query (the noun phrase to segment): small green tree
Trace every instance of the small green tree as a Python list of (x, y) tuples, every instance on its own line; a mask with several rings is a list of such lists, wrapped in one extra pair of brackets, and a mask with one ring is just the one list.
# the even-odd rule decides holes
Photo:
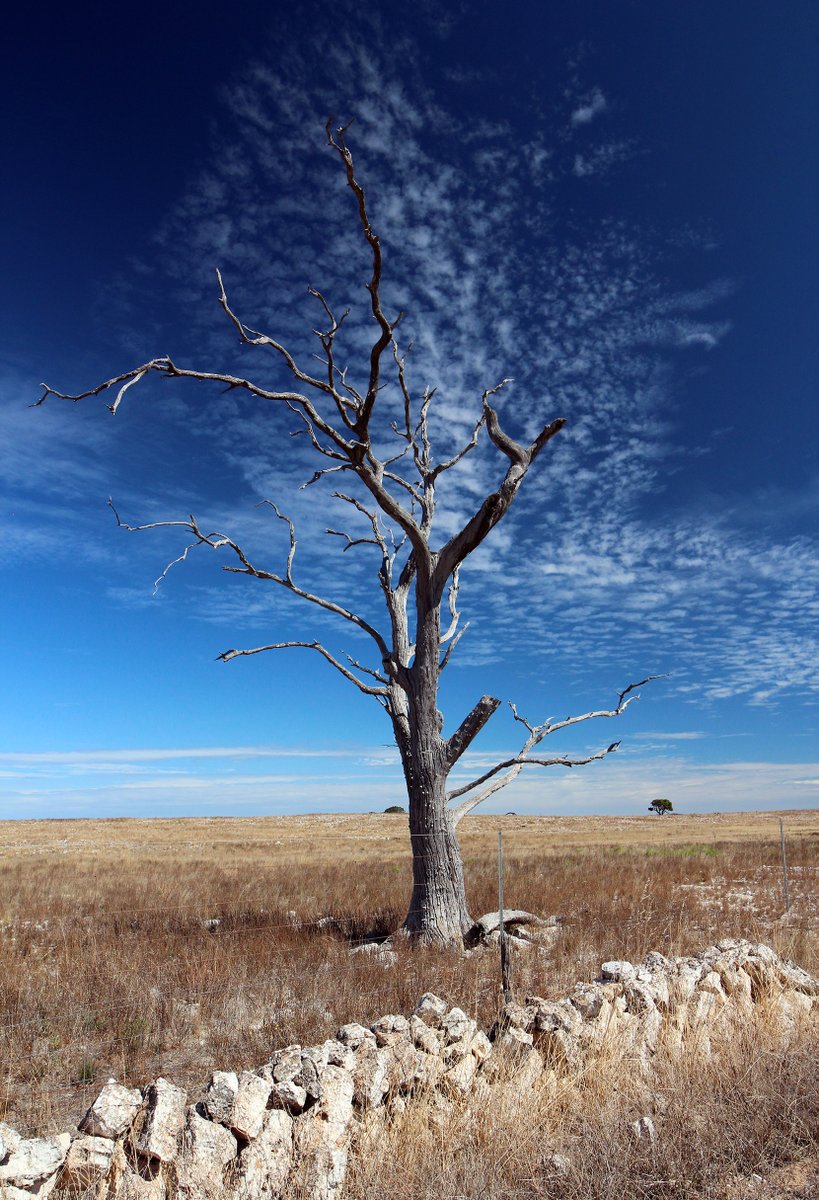
[(673, 811), (673, 805), (670, 800), (663, 798), (659, 798), (653, 800), (649, 806), (649, 811), (662, 815)]

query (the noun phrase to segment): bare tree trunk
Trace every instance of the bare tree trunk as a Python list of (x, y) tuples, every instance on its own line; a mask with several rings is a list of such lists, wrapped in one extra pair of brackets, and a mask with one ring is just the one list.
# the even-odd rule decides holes
[(455, 831), (446, 804), (446, 781), (443, 775), (420, 777), (416, 771), (407, 775), (411, 845), (413, 860), (413, 888), (404, 930), (429, 942), (461, 945), (463, 936), (473, 923), (467, 908), (462, 860)]
[(407, 673), (409, 717), (408, 726), (401, 725), (399, 743), (407, 788), (413, 869), (413, 889), (404, 929), (428, 942), (460, 945), (464, 934), (473, 924), (467, 909), (462, 860), (451, 816), (448, 810), (446, 783), (450, 768), (447, 745), (441, 735), (442, 717), (437, 707), (440, 667), (440, 602), (425, 572), (420, 572), (416, 581), (416, 605), (417, 617), (415, 661)]

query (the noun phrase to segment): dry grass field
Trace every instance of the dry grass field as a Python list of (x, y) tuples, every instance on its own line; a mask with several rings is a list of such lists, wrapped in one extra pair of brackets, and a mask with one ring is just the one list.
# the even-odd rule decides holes
[[(436, 991), (489, 1025), (500, 1004), (497, 959), (488, 950), (466, 957), (396, 944), (397, 963), (387, 968), (349, 949), (370, 934), (387, 934), (401, 923), (409, 894), (410, 860), (405, 817), (370, 815), (227, 819), (0, 822), (0, 1118), (28, 1132), (69, 1128), (109, 1076), (137, 1085), (163, 1073), (197, 1092), (214, 1068), (239, 1069), (264, 1063), (275, 1046), (323, 1041), (343, 1022), (410, 1010), (424, 991)], [(460, 828), (473, 916), (497, 908), (497, 830), (504, 831), (506, 905), (561, 917), (560, 936), (548, 957), (530, 951), (513, 956), (514, 991), (559, 997), (611, 957), (638, 960), (652, 948), (670, 955), (692, 952), (730, 935), (769, 943), (782, 955), (819, 974), (819, 811), (776, 813), (571, 818), (470, 816)], [(353, 1196), (468, 1197), (729, 1195), (739, 1153), (772, 1171), (796, 1171), (815, 1137), (818, 1106), (814, 1046), (803, 1038), (784, 1048), (755, 1034), (753, 1045), (732, 1048), (705, 1073), (670, 1067), (661, 1088), (672, 1113), (679, 1109), (678, 1162), (661, 1166), (621, 1139), (619, 1157), (612, 1149), (613, 1112), (629, 1111), (628, 1080), (600, 1077), (547, 1112), (495, 1114), (491, 1127), (471, 1122), (442, 1135), (433, 1123), (395, 1130), (395, 1174), (357, 1169), (351, 1184)], [(549, 1143), (586, 1147), (579, 1173), (549, 1185), (541, 1151), (548, 1131)], [(784, 914), (778, 816), (785, 816), (792, 908)], [(647, 1190), (623, 1191), (623, 1178), (654, 1178)], [(728, 1192), (703, 1191), (702, 1179), (718, 1177)], [(797, 1189), (736, 1195), (805, 1195)]]

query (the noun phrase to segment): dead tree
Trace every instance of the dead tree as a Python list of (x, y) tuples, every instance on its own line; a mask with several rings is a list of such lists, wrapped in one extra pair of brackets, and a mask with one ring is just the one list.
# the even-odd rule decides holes
[[(524, 766), (576, 766), (604, 758), (618, 748), (617, 742), (583, 758), (544, 755), (540, 747), (551, 734), (594, 718), (619, 716), (636, 697), (636, 689), (649, 679), (625, 687), (613, 707), (534, 725), (510, 708), (527, 735), (519, 751), (463, 785), (447, 790), (448, 776), (500, 705), (500, 700), (485, 694), (447, 737), (438, 705), (439, 681), (466, 627), (459, 627), (459, 569), (506, 514), (539, 454), (566, 423), (562, 416), (545, 425), (530, 444), (521, 444), (502, 429), (493, 399), (510, 379), (486, 390), (470, 436), (448, 459), (433, 454), (430, 414), (435, 391), (427, 387), (417, 399), (411, 394), (397, 332), (402, 314), (391, 320), (382, 307), (382, 247), (368, 215), (364, 189), (356, 174), (344, 127), (334, 128), (327, 122), (327, 144), (339, 156), (371, 259), (371, 275), (366, 285), (375, 331), (364, 373), (366, 386), (358, 388), (337, 360), (337, 339), (347, 312), (337, 318), (322, 293), (310, 288), (326, 320), (319, 338), (321, 373), (306, 372), (283, 344), (245, 324), (232, 310), (218, 270), (219, 302), (244, 346), (267, 347), (277, 353), (295, 383), (293, 390), (274, 391), (232, 374), (178, 366), (170, 357), (157, 358), (82, 393), (69, 396), (45, 385), (38, 405), (50, 396), (73, 401), (114, 392), (109, 410), (115, 414), (128, 390), (151, 373), (167, 378), (209, 382), (287, 407), (298, 419), (320, 464), (310, 483), (334, 473), (349, 473), (364, 488), (355, 496), (341, 490), (333, 494), (356, 511), (366, 524), (365, 537), (328, 529), (349, 547), (368, 544), (378, 552), (377, 578), (387, 615), (383, 630), (346, 606), (302, 587), (293, 573), (297, 542), (294, 523), (271, 501), (265, 501), (289, 530), (289, 551), (284, 569), (276, 573), (256, 565), (229, 535), (203, 529), (195, 518), (133, 526), (116, 519), (125, 530), (178, 527), (192, 536), (176, 563), (199, 545), (227, 552), (232, 559), (223, 569), (273, 583), (364, 632), (374, 645), (376, 668), (347, 655), (344, 662), (318, 640), (280, 642), (221, 653), (222, 662), (267, 651), (301, 648), (317, 652), (350, 683), (381, 706), (391, 721), (406, 781), (413, 862), (413, 888), (404, 928), (413, 935), (444, 944), (458, 943), (471, 925), (456, 827), (465, 815), (518, 776)], [(438, 549), (431, 542), (438, 481), (477, 448), (483, 434), (500, 457), (503, 473), (499, 485), (479, 504), (464, 525)], [(377, 452), (374, 434), (379, 395), (388, 373), (401, 395), (401, 418), (387, 423), (397, 451), (387, 458)]]

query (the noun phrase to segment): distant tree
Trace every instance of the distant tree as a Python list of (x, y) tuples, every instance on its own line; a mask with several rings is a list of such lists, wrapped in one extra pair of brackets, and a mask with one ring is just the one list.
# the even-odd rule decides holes
[(653, 800), (649, 806), (649, 811), (662, 815), (673, 811), (673, 805), (670, 800), (663, 798), (659, 798)]
[(388, 806), (384, 811), (385, 814), (406, 814), (406, 810), (403, 806), (397, 805)]
[[(624, 687), (613, 707), (535, 724), (510, 709), (526, 735), (520, 750), (448, 791), (447, 778), (502, 702), (484, 694), (448, 736), (438, 704), (439, 682), (466, 627), (459, 628), (458, 596), (460, 567), (506, 515), (534, 462), (566, 423), (562, 415), (547, 423), (528, 444), (516, 441), (501, 426), (493, 398), (512, 381), (505, 378), (483, 392), (470, 435), (450, 457), (438, 457), (433, 450), (430, 415), (435, 388), (412, 394), (397, 333), (403, 314), (390, 318), (382, 306), (382, 248), (369, 218), (364, 191), (346, 141), (346, 127), (334, 128), (326, 126), (328, 147), (338, 156), (354, 201), (359, 230), (368, 247), (372, 272), (366, 286), (375, 331), (358, 376), (338, 364), (338, 337), (347, 312), (337, 316), (322, 293), (311, 288), (324, 324), (317, 330), (320, 370), (313, 372), (298, 364), (291, 352), (277, 340), (246, 325), (231, 309), (220, 272), (216, 273), (221, 308), (244, 346), (272, 350), (280, 359), (296, 386), (280, 391), (228, 373), (179, 366), (169, 357), (155, 358), (78, 395), (67, 395), (45, 385), (38, 405), (51, 396), (73, 401), (114, 391), (109, 410), (115, 414), (127, 390), (150, 374), (239, 390), (263, 402), (284, 405), (297, 417), (319, 463), (310, 484), (332, 473), (350, 480), (350, 490), (333, 493), (364, 523), (364, 533), (326, 530), (342, 542), (342, 549), (369, 547), (376, 558), (375, 586), (381, 591), (387, 620), (381, 628), (347, 606), (306, 589), (295, 578), (296, 533), (293, 522), (270, 500), (264, 501), (289, 531), (289, 551), (283, 571), (258, 567), (232, 536), (202, 528), (195, 517), (134, 526), (116, 520), (127, 531), (174, 526), (193, 537), (176, 562), (200, 545), (229, 553), (233, 563), (223, 569), (273, 583), (368, 635), (374, 654), (370, 666), (349, 655), (337, 657), (318, 640), (279, 642), (221, 653), (222, 662), (266, 651), (300, 648), (318, 653), (353, 686), (381, 706), (391, 722), (407, 787), (414, 885), (403, 928), (427, 941), (456, 945), (471, 926), (456, 827), (465, 815), (511, 781), (528, 765), (573, 767), (598, 760), (617, 750), (619, 741), (583, 757), (544, 756), (536, 750), (549, 735), (592, 719), (619, 717), (637, 696), (636, 689), (656, 675)], [(499, 482), (442, 545), (431, 544), (438, 481), (471, 453), (486, 434), (504, 468)], [(389, 373), (401, 399), (398, 419), (379, 400)]]

